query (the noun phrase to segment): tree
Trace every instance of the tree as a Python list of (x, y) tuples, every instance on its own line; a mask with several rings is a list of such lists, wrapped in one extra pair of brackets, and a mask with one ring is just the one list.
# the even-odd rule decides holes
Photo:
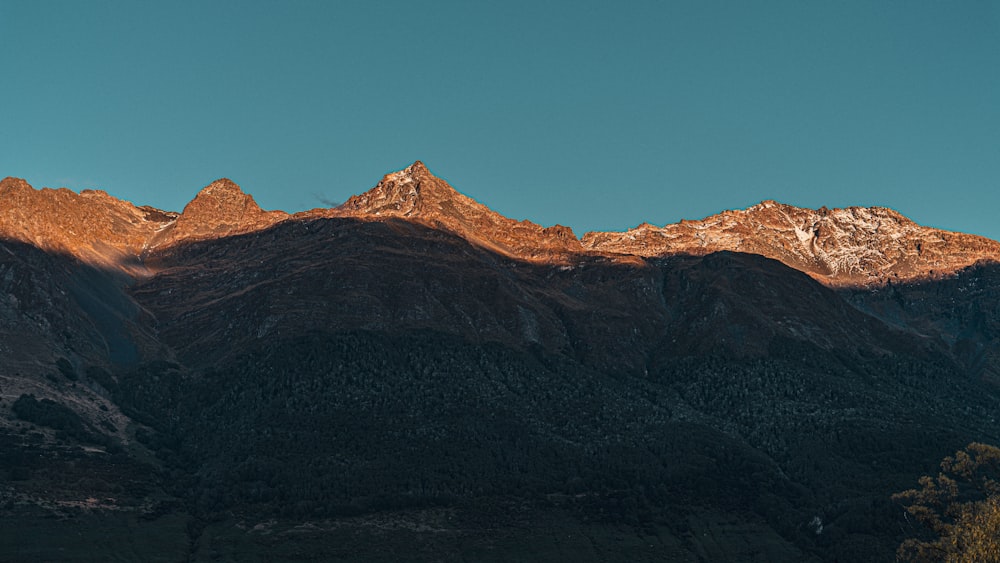
[(906, 511), (926, 527), (926, 537), (906, 539), (900, 546), (897, 555), (900, 560), (918, 562), (952, 562), (1000, 563), (1000, 448), (982, 443), (972, 443), (941, 462), (941, 471), (937, 477), (924, 476), (918, 480), (920, 487), (893, 495), (893, 499), (906, 504)]

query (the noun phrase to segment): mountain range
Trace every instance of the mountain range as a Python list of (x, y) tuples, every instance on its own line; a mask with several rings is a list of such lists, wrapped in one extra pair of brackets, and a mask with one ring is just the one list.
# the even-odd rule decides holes
[(587, 234), (506, 218), (457, 191), (418, 161), (335, 208), (294, 213), (263, 210), (230, 179), (204, 187), (180, 213), (133, 205), (100, 191), (36, 190), (19, 178), (0, 181), (0, 464), (0, 551), (16, 559), (65, 559), (83, 549), (97, 558), (126, 549), (125, 559), (438, 560), (889, 560), (903, 536), (920, 532), (889, 499), (968, 441), (1000, 442), (995, 414), (1000, 396), (1000, 242), (924, 227), (887, 208), (801, 209), (771, 201), (697, 221)]

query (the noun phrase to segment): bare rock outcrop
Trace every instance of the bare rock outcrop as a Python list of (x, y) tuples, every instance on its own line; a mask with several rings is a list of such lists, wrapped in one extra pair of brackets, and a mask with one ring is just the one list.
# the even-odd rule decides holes
[(673, 255), (704, 255), (720, 251), (734, 251), (761, 255), (778, 260), (830, 286), (872, 285), (934, 278), (950, 274), (979, 262), (1000, 260), (1000, 243), (980, 236), (945, 231), (919, 225), (891, 209), (880, 207), (812, 210), (766, 201), (745, 210), (728, 211), (697, 221), (685, 221), (660, 227), (644, 224), (624, 232), (590, 232), (583, 236), (583, 246), (588, 250), (601, 253), (617, 253), (649, 257)]

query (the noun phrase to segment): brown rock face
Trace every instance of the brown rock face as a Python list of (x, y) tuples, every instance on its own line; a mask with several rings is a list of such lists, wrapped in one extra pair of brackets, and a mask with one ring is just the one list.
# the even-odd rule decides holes
[(507, 256), (533, 261), (565, 261), (572, 255), (582, 251), (582, 247), (570, 228), (559, 225), (545, 228), (529, 221), (516, 221), (503, 216), (458, 192), (443, 180), (432, 175), (422, 162), (418, 161), (404, 170), (386, 175), (374, 188), (365, 193), (351, 198), (338, 209), (339, 215), (365, 219), (402, 218), (455, 234), (479, 246)]
[[(95, 533), (79, 518), (53, 538), (101, 537), (109, 554), (136, 550), (105, 541), (111, 527), (129, 525), (127, 540), (147, 534), (171, 552), (236, 558), (191, 534), (200, 514), (248, 514), (270, 519), (268, 528), (310, 532), (241, 535), (232, 522), (211, 524), (201, 538), (221, 532), (239, 553), (261, 546), (283, 553), (311, 542), (310, 553), (342, 553), (344, 533), (366, 553), (414, 541), (416, 526), (436, 530), (419, 538), (425, 560), (455, 559), (458, 534), (474, 559), (484, 545), (515, 546), (527, 528), (524, 551), (566, 544), (567, 531), (619, 530), (648, 525), (663, 539), (647, 551), (614, 540), (583, 541), (595, 558), (627, 548), (620, 559), (744, 559), (755, 553), (773, 561), (890, 559), (906, 521), (885, 499), (959, 444), (1000, 437), (1000, 264), (981, 264), (944, 279), (876, 287), (882, 280), (920, 276), (999, 256), (995, 241), (923, 228), (885, 208), (807, 211), (770, 202), (695, 222), (587, 235), (582, 245), (569, 229), (512, 221), (461, 195), (417, 162), (339, 208), (298, 214), (264, 211), (232, 181), (214, 181), (178, 214), (131, 205), (101, 192), (33, 189), (20, 179), (0, 181), (0, 469), (5, 525), (27, 516), (25, 529), (83, 510), (105, 521)], [(340, 524), (370, 527), (387, 515), (406, 524), (360, 536)], [(818, 513), (835, 533), (817, 541), (808, 522)], [(688, 543), (723, 526), (730, 540)], [(662, 523), (696, 514), (682, 533)]]
[(648, 257), (685, 254), (704, 255), (724, 250), (757, 254), (778, 260), (830, 286), (878, 285), (891, 281), (910, 281), (947, 275), (979, 262), (1000, 260), (1000, 243), (983, 237), (946, 231), (920, 226), (892, 210), (878, 207), (810, 210), (767, 201), (744, 210), (728, 211), (697, 221), (686, 221), (661, 227), (645, 224), (623, 233), (591, 232), (582, 237), (585, 249), (601, 253), (618, 253)]
[(79, 194), (65, 188), (35, 190), (22, 179), (6, 178), (0, 182), (0, 236), (12, 240), (25, 242), (44, 250), (71, 254), (85, 261), (98, 265), (131, 268), (153, 234), (176, 217), (176, 213), (164, 212), (148, 207), (137, 207), (128, 202), (116, 199), (105, 192), (97, 190), (85, 190)]
[(7, 178), (0, 182), (0, 237), (27, 243), (44, 250), (69, 254), (91, 264), (136, 273), (142, 270), (141, 261), (151, 248), (168, 246), (184, 241), (216, 238), (263, 229), (290, 216), (283, 211), (264, 211), (234, 183), (227, 179), (218, 180), (203, 189), (185, 208), (181, 214), (145, 206), (139, 207), (98, 190), (84, 190), (80, 194), (64, 188), (35, 190), (23, 179)]
[(648, 258), (678, 255), (704, 255), (721, 251), (750, 253), (776, 259), (833, 287), (872, 286), (946, 276), (977, 263), (1000, 261), (1000, 243), (986, 238), (920, 226), (890, 209), (876, 207), (808, 210), (767, 201), (744, 210), (728, 211), (697, 221), (686, 221), (661, 227), (645, 224), (625, 232), (591, 232), (578, 241), (570, 228), (557, 225), (546, 229), (532, 222), (509, 219), (460, 193), (417, 161), (406, 169), (386, 175), (373, 189), (351, 198), (338, 208), (305, 212), (292, 216), (282, 211), (264, 211), (232, 181), (222, 178), (205, 187), (180, 214), (135, 206), (100, 191), (86, 190), (79, 194), (66, 189), (32, 189), (25, 181), (9, 177), (0, 183), (0, 236), (28, 243), (46, 250), (68, 253), (87, 262), (136, 273), (143, 272), (146, 254), (185, 242), (213, 239), (263, 230), (287, 219), (304, 221), (334, 217), (383, 222), (393, 218), (456, 235), (481, 248), (508, 257), (535, 263), (571, 264), (585, 256), (607, 257), (619, 262), (641, 262)]
[(250, 232), (266, 228), (289, 217), (287, 213), (280, 211), (263, 211), (251, 196), (247, 194), (235, 183), (228, 179), (224, 178), (213, 182), (201, 190), (191, 202), (189, 202), (175, 222), (167, 227), (151, 241), (149, 247), (166, 246), (182, 241), (216, 238)]

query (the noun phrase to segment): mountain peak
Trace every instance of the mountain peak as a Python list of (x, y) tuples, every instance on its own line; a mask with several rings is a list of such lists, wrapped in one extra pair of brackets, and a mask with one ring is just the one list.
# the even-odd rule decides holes
[(1000, 243), (978, 236), (951, 232), (920, 226), (896, 211), (883, 207), (861, 207), (806, 209), (767, 200), (743, 210), (728, 211), (697, 221), (684, 221), (659, 228), (650, 226), (621, 233), (587, 233), (583, 238), (583, 247), (598, 252), (612, 252), (649, 257), (683, 254), (702, 255), (720, 251), (732, 251), (763, 255), (805, 272), (829, 285), (866, 285), (923, 278), (953, 272), (982, 260), (996, 260), (1000, 253)]
[(233, 194), (246, 195), (239, 185), (228, 178), (221, 178), (212, 182), (201, 190), (196, 198), (203, 194), (209, 195), (216, 194)]
[(433, 176), (421, 160), (417, 160), (412, 164), (402, 171), (402, 172), (412, 177), (416, 177)]
[(352, 197), (339, 208), (339, 212), (349, 216), (369, 218), (398, 217), (448, 231), (489, 250), (524, 259), (543, 261), (562, 260), (569, 254), (580, 251), (579, 241), (569, 228), (560, 226), (544, 228), (529, 221), (516, 221), (495, 212), (486, 206), (460, 193), (445, 181), (434, 176), (419, 159), (405, 169), (385, 175), (375, 187), (364, 193)]
[[(874, 285), (946, 275), (981, 261), (1000, 261), (1000, 243), (986, 238), (925, 227), (886, 207), (860, 207), (805, 209), (768, 199), (743, 210), (729, 210), (701, 220), (686, 220), (661, 227), (645, 223), (625, 232), (586, 233), (581, 242), (570, 229), (558, 225), (546, 228), (526, 220), (518, 221), (504, 216), (455, 190), (448, 182), (435, 176), (419, 159), (403, 169), (385, 175), (376, 186), (333, 209), (304, 212), (299, 218), (348, 217), (365, 221), (403, 220), (452, 234), (489, 251), (533, 262), (568, 263), (581, 254), (601, 254), (631, 260), (684, 254), (701, 255), (722, 251), (757, 254), (778, 260), (831, 286)], [(180, 214), (135, 206), (99, 190), (72, 191), (64, 188), (35, 190), (23, 179), (8, 177), (0, 180), (0, 235), (47, 249), (54, 249), (115, 264), (182, 241), (217, 238), (264, 229), (290, 216), (282, 211), (265, 211), (235, 181), (220, 177), (200, 190)]]
[(386, 174), (376, 186), (367, 192), (351, 197), (341, 208), (353, 214), (383, 216), (396, 216), (409, 217), (419, 215), (434, 215), (442, 202), (453, 200), (472, 200), (460, 194), (444, 181), (432, 174), (419, 159), (403, 170)]
[(241, 216), (248, 212), (253, 213), (261, 211), (253, 197), (243, 191), (238, 184), (227, 178), (222, 178), (212, 182), (201, 190), (185, 207), (181, 216), (190, 218), (194, 217), (225, 221)]
[(187, 204), (175, 223), (163, 236), (165, 240), (157, 241), (156, 245), (183, 239), (195, 239), (212, 238), (245, 232), (267, 227), (289, 216), (284, 211), (265, 211), (261, 209), (252, 196), (244, 192), (239, 185), (227, 178), (220, 178), (207, 185)]
[(383, 182), (388, 181), (392, 181), (406, 183), (414, 181), (437, 179), (420, 160), (418, 160), (402, 170), (387, 174), (383, 178)]

